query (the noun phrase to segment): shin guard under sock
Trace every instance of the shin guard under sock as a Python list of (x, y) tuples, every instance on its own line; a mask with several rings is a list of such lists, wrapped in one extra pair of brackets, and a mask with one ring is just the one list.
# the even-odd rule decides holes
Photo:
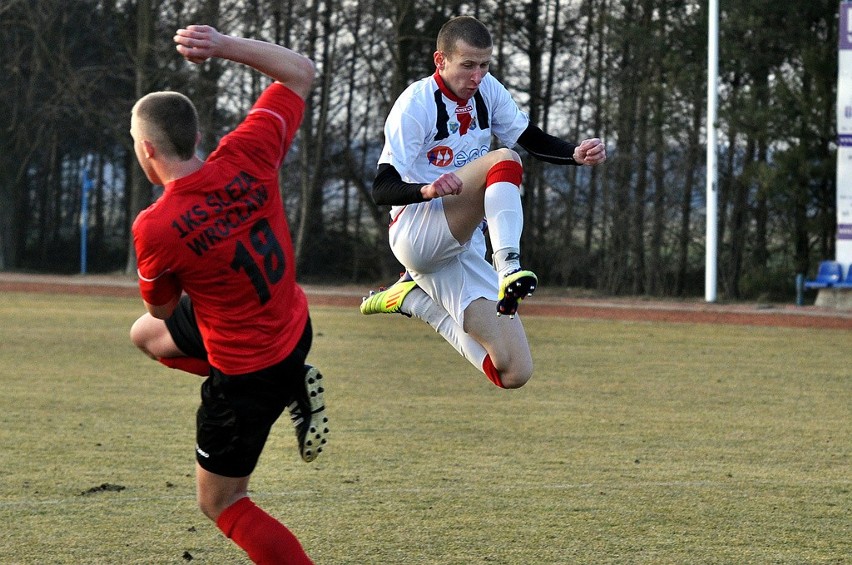
[(520, 268), (519, 257), (520, 240), (523, 228), (523, 213), (519, 186), (522, 179), (522, 166), (514, 161), (501, 161), (492, 167), (487, 174), (484, 200), (485, 214), (488, 221), (489, 236), (491, 241), (495, 269), (502, 275)]

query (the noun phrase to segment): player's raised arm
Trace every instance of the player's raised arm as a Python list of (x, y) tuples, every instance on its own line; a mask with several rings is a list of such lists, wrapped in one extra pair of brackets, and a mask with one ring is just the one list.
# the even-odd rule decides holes
[(606, 146), (599, 138), (584, 139), (579, 145), (567, 142), (545, 132), (531, 123), (518, 139), (517, 143), (535, 158), (550, 163), (560, 165), (584, 165), (593, 166), (603, 163), (606, 159)]
[(232, 36), (220, 33), (215, 28), (205, 25), (192, 25), (177, 30), (174, 39), (177, 51), (189, 61), (198, 64), (214, 57), (229, 60), (247, 65), (263, 73), (286, 86), (303, 98), (307, 97), (315, 76), (315, 69), (312, 61), (306, 57), (282, 46), (262, 41)]

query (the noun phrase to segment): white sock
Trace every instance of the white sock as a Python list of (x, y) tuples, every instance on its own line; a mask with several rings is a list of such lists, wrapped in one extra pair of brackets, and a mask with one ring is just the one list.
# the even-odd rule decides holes
[(523, 214), (520, 195), (518, 187), (511, 183), (501, 181), (488, 186), (485, 191), (484, 204), (486, 217), (488, 221), (488, 231), (492, 247), (494, 267), (501, 276), (520, 268), (519, 257), (520, 240), (523, 228)]
[(433, 300), (421, 289), (421, 288), (416, 287), (406, 296), (401, 306), (402, 311), (424, 321), (449, 343), (464, 357), (481, 372), (484, 372), (483, 362), (487, 354), (486, 349), (462, 329), (459, 325), (442, 306)]
[(492, 261), (494, 266), (501, 278), (510, 273), (520, 269), (519, 253), (519, 249), (510, 247), (494, 251), (492, 255)]

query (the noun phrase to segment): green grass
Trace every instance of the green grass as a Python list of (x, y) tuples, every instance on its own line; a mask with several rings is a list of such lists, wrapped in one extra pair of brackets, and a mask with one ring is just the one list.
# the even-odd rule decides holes
[[(691, 563), (851, 563), (852, 548), (850, 335), (849, 331), (525, 318), (538, 371), (528, 386), (516, 391), (499, 391), (423, 324), (399, 316), (363, 317), (353, 309), (314, 307), (315, 344), (311, 359), (326, 376), (332, 434), (328, 451), (313, 465), (300, 462), (289, 422), (282, 420), (274, 430), (252, 482), (252, 498), (293, 529), (317, 564), (450, 564)], [(194, 420), (200, 378), (164, 368), (142, 356), (127, 340), (128, 327), (143, 308), (135, 299), (6, 293), (0, 301), (0, 564), (184, 563), (187, 551), (194, 563), (247, 564), (245, 556), (196, 510), (194, 499)], [(125, 489), (82, 493), (105, 484)]]

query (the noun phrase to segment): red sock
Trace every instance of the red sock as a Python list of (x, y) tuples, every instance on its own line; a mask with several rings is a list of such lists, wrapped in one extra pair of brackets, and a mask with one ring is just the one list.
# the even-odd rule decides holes
[(500, 388), (505, 388), (501, 380), (499, 373), (495, 367), (490, 357), (490, 355), (486, 355), (481, 368), (490, 381)]
[(166, 366), (173, 369), (177, 369), (204, 377), (209, 376), (210, 368), (208, 361), (193, 357), (161, 357), (156, 360)]
[(498, 182), (508, 182), (520, 187), (523, 177), (523, 166), (519, 163), (513, 160), (504, 160), (497, 163), (490, 168), (486, 175), (486, 187)]
[(253, 563), (275, 565), (313, 565), (295, 535), (279, 522), (253, 503), (248, 497), (244, 497), (224, 510), (217, 519), (216, 523), (220, 530), (246, 552)]

